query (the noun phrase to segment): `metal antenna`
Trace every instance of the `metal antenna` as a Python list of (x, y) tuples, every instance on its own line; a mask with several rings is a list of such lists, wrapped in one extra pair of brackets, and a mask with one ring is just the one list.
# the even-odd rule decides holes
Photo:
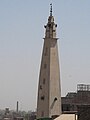
[(52, 2), (50, 5), (50, 16), (52, 16)]

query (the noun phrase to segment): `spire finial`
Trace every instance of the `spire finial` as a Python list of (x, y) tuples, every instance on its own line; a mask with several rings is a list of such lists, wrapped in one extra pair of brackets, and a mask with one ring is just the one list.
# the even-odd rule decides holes
[(50, 16), (52, 16), (52, 2), (50, 5)]

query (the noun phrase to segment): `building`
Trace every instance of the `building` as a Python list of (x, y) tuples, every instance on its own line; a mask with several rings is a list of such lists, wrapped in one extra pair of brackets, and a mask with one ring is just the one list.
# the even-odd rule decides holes
[(63, 114), (55, 119), (56, 120), (77, 120), (77, 115), (72, 113), (73, 114)]
[(62, 115), (56, 118), (55, 120), (90, 120), (90, 85), (80, 84), (78, 84), (77, 87), (77, 92), (69, 92), (65, 97), (61, 97), (62, 107)]
[(80, 106), (85, 105), (89, 106), (90, 104), (90, 85), (80, 84), (78, 84), (77, 87), (77, 92), (71, 92), (66, 95), (66, 96), (61, 98), (62, 102), (62, 109), (63, 113), (66, 111), (78, 111), (78, 105), (80, 109)]
[(57, 44), (58, 38), (56, 36), (56, 32), (57, 24), (55, 24), (53, 15), (52, 14), (52, 3), (51, 5), (50, 12), (50, 16), (49, 16), (47, 25), (43, 26), (45, 27), (45, 34), (43, 50), (41, 63), (39, 79), (38, 91), (37, 108), (37, 119), (44, 118), (54, 118), (60, 115), (61, 115), (61, 95), (60, 78), (59, 61), (58, 52), (58, 48)]
[(77, 107), (78, 113), (78, 120), (90, 120), (90, 105), (80, 105)]

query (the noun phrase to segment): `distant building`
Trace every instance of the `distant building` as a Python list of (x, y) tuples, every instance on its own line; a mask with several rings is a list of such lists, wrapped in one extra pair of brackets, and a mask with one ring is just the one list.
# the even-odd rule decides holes
[(66, 96), (61, 98), (62, 104), (62, 109), (63, 113), (66, 111), (77, 111), (78, 110), (78, 106), (84, 105), (88, 105), (86, 106), (90, 105), (90, 85), (80, 84), (78, 84), (77, 87), (77, 92), (71, 92), (66, 95)]
[(16, 113), (18, 112), (14, 111), (16, 112), (12, 111), (10, 111), (9, 108), (5, 108), (4, 114), (2, 115), (1, 116), (1, 120), (23, 120), (24, 119), (24, 115), (21, 115), (21, 112)]

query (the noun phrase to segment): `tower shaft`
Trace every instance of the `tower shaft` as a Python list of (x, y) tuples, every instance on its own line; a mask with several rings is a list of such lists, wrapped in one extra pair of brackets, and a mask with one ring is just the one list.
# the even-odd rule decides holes
[(60, 79), (60, 74), (59, 65), (58, 50), (57, 41), (58, 39), (56, 37), (56, 29), (57, 25), (54, 22), (54, 18), (51, 13), (48, 19), (48, 22), (46, 26), (45, 27), (46, 30), (45, 33), (44, 43), (42, 57), (40, 71), (39, 79), (38, 92), (37, 109), (37, 116), (38, 120), (40, 118), (49, 118), (54, 117), (52, 118), (59, 116), (61, 113), (61, 96)]

